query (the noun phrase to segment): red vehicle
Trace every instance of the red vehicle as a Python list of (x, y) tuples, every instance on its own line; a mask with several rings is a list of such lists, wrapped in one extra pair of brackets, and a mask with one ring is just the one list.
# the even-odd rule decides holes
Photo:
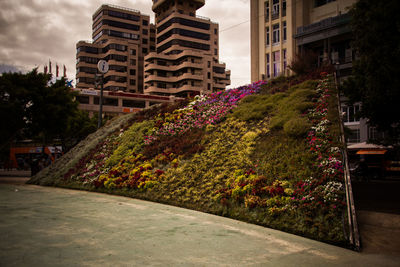
[(45, 146), (43, 151), (43, 146), (36, 144), (18, 143), (11, 146), (10, 151), (10, 157), (9, 168), (14, 168), (27, 170), (30, 169), (31, 163), (34, 161), (38, 161), (42, 159), (45, 161), (46, 165), (50, 164), (56, 159), (62, 155), (62, 146)]

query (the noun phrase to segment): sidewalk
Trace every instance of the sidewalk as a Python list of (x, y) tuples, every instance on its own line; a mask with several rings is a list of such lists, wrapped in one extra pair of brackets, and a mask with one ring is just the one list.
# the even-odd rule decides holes
[(226, 218), (165, 205), (128, 198), (88, 192), (27, 185), (12, 185), (0, 184), (0, 214), (2, 214), (0, 228), (0, 266), (226, 266), (399, 266), (400, 255), (384, 252), (364, 252), (360, 253), (282, 232)]
[(4, 169), (0, 169), (0, 177), (30, 177), (31, 175), (31, 171), (29, 170), (20, 170), (14, 169), (8, 170)]

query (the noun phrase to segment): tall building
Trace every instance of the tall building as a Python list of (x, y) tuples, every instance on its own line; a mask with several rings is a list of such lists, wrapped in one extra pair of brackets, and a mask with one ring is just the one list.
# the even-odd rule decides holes
[[(355, 56), (350, 45), (352, 37), (348, 10), (358, 0), (251, 0), (251, 57), (251, 77), (252, 81), (272, 78), (284, 74), (290, 74), (287, 67), (297, 55), (304, 55), (311, 50), (316, 56), (316, 65), (331, 64), (336, 67), (340, 83), (351, 74), (352, 64)], [(343, 120), (345, 126), (350, 130), (346, 140), (350, 144), (363, 142), (380, 138), (382, 134), (376, 128), (369, 126), (367, 120), (356, 115), (362, 107), (361, 103), (356, 103), (348, 106), (346, 97), (341, 96)]]
[(290, 73), (287, 67), (294, 59), (296, 55), (305, 54), (309, 49), (318, 55), (318, 65), (325, 62), (334, 63), (340, 63), (343, 75), (350, 68), (353, 55), (350, 47), (351, 31), (349, 25), (350, 17), (346, 14), (351, 6), (357, 0), (251, 0), (251, 80), (267, 79)]
[(230, 83), (230, 71), (226, 69), (225, 63), (219, 63), (219, 37), (218, 24), (211, 21), (207, 18), (196, 16), (196, 10), (205, 5), (205, 0), (153, 0), (153, 4), (152, 9), (155, 13), (155, 18), (157, 31), (156, 35), (157, 39), (155, 52), (151, 52), (145, 56), (145, 65), (144, 69), (145, 73), (145, 93), (165, 96), (172, 95), (185, 97), (190, 95), (202, 93), (209, 93), (225, 89)]
[(111, 91), (125, 91), (130, 92), (143, 93), (144, 81), (143, 73), (144, 69), (144, 56), (150, 52), (155, 50), (155, 26), (150, 23), (150, 16), (142, 14), (137, 10), (109, 5), (103, 5), (93, 14), (92, 35), (92, 41), (79, 41), (76, 46), (77, 50), (76, 59), (77, 59), (76, 86), (79, 88), (91, 88), (95, 87), (95, 75), (97, 72), (97, 62), (101, 59), (108, 61), (109, 65), (109, 70), (104, 76), (104, 89)]

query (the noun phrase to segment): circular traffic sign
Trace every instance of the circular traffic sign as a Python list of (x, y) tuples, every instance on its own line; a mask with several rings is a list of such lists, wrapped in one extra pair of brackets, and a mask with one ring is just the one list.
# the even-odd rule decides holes
[(109, 69), (109, 65), (108, 65), (107, 61), (103, 60), (100, 60), (97, 65), (99, 71), (104, 74), (105, 73), (107, 73)]

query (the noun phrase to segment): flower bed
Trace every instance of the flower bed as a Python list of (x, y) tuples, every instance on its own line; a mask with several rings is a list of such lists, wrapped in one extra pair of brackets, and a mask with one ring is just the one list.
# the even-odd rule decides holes
[(322, 207), (341, 211), (345, 205), (344, 198), (344, 189), (343, 182), (344, 180), (340, 149), (337, 145), (337, 137), (332, 135), (332, 123), (328, 120), (329, 104), (330, 99), (332, 98), (329, 85), (331, 77), (325, 74), (318, 86), (317, 90), (319, 97), (313, 109), (309, 111), (308, 115), (313, 124), (312, 128), (308, 135), (310, 150), (315, 159), (315, 166), (317, 170), (317, 176), (310, 177), (297, 183), (293, 198), (300, 207), (312, 206), (316, 209)]
[(123, 132), (115, 132), (79, 161), (65, 176), (65, 182), (72, 181), (92, 190), (125, 195), (190, 208), (243, 220), (329, 242), (342, 242), (344, 238), (341, 216), (344, 207), (343, 174), (340, 151), (335, 130), (338, 126), (333, 118), (337, 113), (332, 104), (330, 77), (325, 76), (319, 81), (306, 81), (274, 94), (266, 93), (265, 82), (258, 82), (251, 85), (196, 98), (184, 107), (163, 106), (142, 113), (127, 126), (123, 126)]
[(341, 212), (345, 204), (344, 199), (343, 174), (343, 169), (340, 151), (335, 138), (332, 134), (332, 123), (328, 120), (329, 102), (331, 99), (329, 83), (329, 77), (324, 74), (324, 78), (320, 80), (317, 89), (318, 96), (315, 102), (315, 106), (305, 114), (311, 122), (312, 126), (307, 138), (308, 142), (309, 150), (314, 160), (313, 172), (313, 176), (303, 177), (298, 177), (299, 181), (296, 183), (278, 178), (265, 178), (271, 174), (265, 173), (258, 174), (251, 168), (247, 170), (241, 169), (236, 170), (234, 177), (228, 180), (225, 188), (221, 189), (216, 192), (215, 199), (223, 204), (227, 204), (229, 199), (243, 204), (249, 209), (257, 207), (266, 208), (270, 215), (275, 215), (290, 210), (301, 208), (316, 210), (321, 208)]
[(206, 126), (215, 124), (221, 121), (238, 103), (244, 97), (258, 92), (261, 86), (267, 82), (264, 81), (260, 81), (249, 85), (215, 93), (208, 96), (196, 96), (194, 101), (190, 103), (187, 107), (177, 110), (171, 114), (171, 113), (160, 116), (156, 119), (156, 127), (150, 135), (146, 137), (145, 144), (149, 144), (155, 141), (159, 136), (172, 136), (181, 135), (190, 130), (196, 128), (202, 129)]

